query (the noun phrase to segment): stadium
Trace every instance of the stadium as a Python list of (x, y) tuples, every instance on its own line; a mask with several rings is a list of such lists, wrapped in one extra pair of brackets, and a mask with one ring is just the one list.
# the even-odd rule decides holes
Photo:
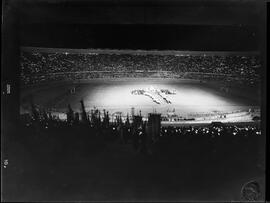
[[(147, 200), (174, 200), (180, 197), (182, 199), (209, 200), (206, 190), (210, 188), (214, 193), (211, 200), (263, 199), (263, 174), (264, 163), (261, 146), (262, 140), (260, 102), (261, 61), (259, 52), (203, 52), (131, 50), (69, 49), (22, 47), (20, 51), (21, 83), (20, 109), (21, 117), (21, 130), (26, 136), (26, 140), (20, 138), (23, 145), (35, 153), (34, 160), (41, 159), (44, 167), (57, 172), (53, 176), (58, 184), (65, 182), (67, 173), (71, 173), (79, 180), (68, 179), (68, 186), (59, 186), (64, 192), (67, 187), (75, 190), (69, 194), (52, 192), (58, 190), (49, 182), (42, 183), (56, 189), (48, 190), (55, 196), (49, 200), (76, 200), (81, 197), (88, 200), (121, 200), (133, 199), (142, 201)], [(256, 197), (250, 191), (243, 186), (247, 180), (260, 191)], [(60, 167), (66, 163), (77, 163), (80, 167), (68, 166), (66, 171)], [(84, 192), (76, 192), (73, 184), (79, 185)], [(251, 196), (244, 197), (237, 192), (241, 189)], [(84, 177), (90, 177), (94, 182), (85, 182)], [(87, 193), (83, 190), (99, 185)], [(201, 189), (204, 182), (209, 185), (205, 189)], [(220, 194), (219, 191), (226, 191), (229, 195)], [(52, 163), (61, 162), (57, 166), (51, 166)], [(48, 180), (52, 180), (48, 174), (44, 173)], [(102, 179), (105, 184), (97, 184)], [(164, 191), (164, 183), (169, 189)], [(40, 196), (30, 199), (39, 200)], [(219, 186), (222, 181), (225, 185)]]
[[(229, 122), (254, 122), (255, 118), (260, 118), (260, 66), (260, 57), (258, 53), (249, 52), (245, 53), (229, 52), (195, 52), (173, 51), (155, 51), (129, 50), (125, 51), (117, 50), (71, 50), (22, 47), (21, 52), (21, 81), (22, 85), (21, 98), (21, 113), (30, 112), (32, 101), (41, 108), (49, 109), (63, 119), (65, 118), (65, 113), (69, 104), (76, 111), (80, 111), (80, 100), (84, 101), (86, 110), (90, 115), (91, 109), (96, 108), (100, 110), (106, 109), (111, 115), (122, 114), (123, 118), (133, 113), (140, 114), (147, 119), (148, 113), (162, 113), (163, 123), (177, 124), (186, 123), (210, 123), (214, 121)], [(150, 90), (145, 94), (131, 94), (137, 90)], [(166, 91), (175, 91), (175, 94), (166, 94)]]
[(13, 7), (8, 4), (4, 22), (8, 21), (4, 30), (3, 83), (3, 135), (3, 201), (46, 201), (114, 201), (118, 202), (149, 201), (166, 202), (171, 201), (240, 202), (265, 200), (265, 103), (264, 99), (265, 71), (263, 7), (255, 1), (176, 0), (100, 1), (95, 0), (85, 1), (62, 0), (58, 1), (27, 0)]

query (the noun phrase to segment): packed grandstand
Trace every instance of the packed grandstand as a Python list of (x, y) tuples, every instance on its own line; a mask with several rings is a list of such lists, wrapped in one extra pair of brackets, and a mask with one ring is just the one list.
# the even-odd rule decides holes
[(211, 55), (203, 54), (196, 55), (188, 54), (164, 54), (148, 52), (141, 52), (121, 53), (112, 51), (103, 53), (93, 51), (90, 53), (68, 52), (33, 50), (32, 51), (21, 49), (21, 78), (22, 84), (26, 85), (44, 82), (63, 81), (86, 80), (96, 78), (177, 78), (201, 80), (230, 81), (236, 81), (245, 84), (254, 85), (260, 81), (260, 69), (261, 65), (259, 55), (229, 54), (224, 55), (222, 54)]

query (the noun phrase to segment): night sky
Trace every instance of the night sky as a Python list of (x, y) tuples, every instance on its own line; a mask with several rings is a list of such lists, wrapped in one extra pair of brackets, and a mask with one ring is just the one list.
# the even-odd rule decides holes
[(156, 1), (140, 1), (136, 2), (102, 0), (101, 2), (95, 1), (82, 1), (75, 3), (75, 1), (61, 1), (57, 3), (52, 3), (55, 1), (44, 1), (40, 0), (36, 3), (29, 1), (18, 6), (20, 13), (19, 17), (20, 21), (19, 33), (20, 45), (25, 46), (52, 47), (61, 48), (107, 48), (112, 49), (181, 50), (216, 51), (253, 51), (259, 49), (260, 39), (260, 32), (259, 28), (260, 16), (260, 6), (251, 1), (242, 1), (237, 3), (231, 1), (227, 2), (222, 0), (214, 1), (205, 1), (201, 0), (193, 1), (175, 1), (171, 0), (166, 3), (160, 0)]

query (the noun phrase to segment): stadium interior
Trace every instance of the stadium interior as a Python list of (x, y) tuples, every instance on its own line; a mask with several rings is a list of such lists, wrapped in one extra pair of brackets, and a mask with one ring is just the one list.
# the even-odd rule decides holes
[[(176, 1), (118, 1), (103, 0), (79, 1), (65, 0), (56, 2), (39, 0), (37, 2), (27, 0), (20, 2), (6, 3), (7, 14), (4, 32), (6, 53), (4, 65), (13, 69), (4, 69), (6, 90), (2, 93), (7, 97), (4, 102), (5, 126), (4, 150), (3, 193), (5, 201), (259, 201), (265, 199), (265, 143), (263, 95), (264, 76), (263, 27), (260, 23), (264, 11), (261, 4), (254, 1), (229, 1), (197, 0), (190, 2), (186, 0)], [(11, 29), (15, 30), (17, 34), (9, 35)], [(253, 183), (254, 190), (245, 185)]]

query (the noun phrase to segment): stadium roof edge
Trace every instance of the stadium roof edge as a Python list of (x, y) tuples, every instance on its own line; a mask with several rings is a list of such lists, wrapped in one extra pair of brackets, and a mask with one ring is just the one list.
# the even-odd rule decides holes
[(141, 50), (121, 49), (122, 50), (114, 49), (76, 49), (60, 48), (56, 48), (34, 47), (30, 47), (22, 46), (20, 47), (21, 51), (31, 52), (35, 51), (47, 53), (67, 53), (94, 54), (124, 54), (145, 55), (151, 54), (158, 55), (180, 55), (178, 56), (185, 55), (258, 55), (261, 53), (258, 51), (238, 51), (240, 52), (232, 51), (199, 51), (181, 50), (183, 51), (175, 50)]

